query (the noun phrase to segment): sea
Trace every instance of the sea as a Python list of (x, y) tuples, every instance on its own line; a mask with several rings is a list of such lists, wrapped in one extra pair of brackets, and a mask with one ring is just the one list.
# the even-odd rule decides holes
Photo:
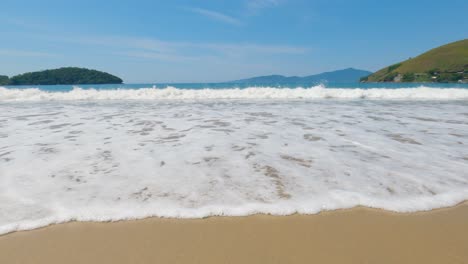
[(255, 214), (289, 215), (294, 214), (314, 214), (323, 211), (362, 206), (403, 213), (429, 210), (456, 205), (468, 199), (468, 84), (378, 84), (370, 83), (283, 85), (199, 84), (145, 84), (0, 87), (0, 234), (71, 221), (113, 221), (151, 217), (184, 218), (201, 218), (211, 216), (243, 216)]

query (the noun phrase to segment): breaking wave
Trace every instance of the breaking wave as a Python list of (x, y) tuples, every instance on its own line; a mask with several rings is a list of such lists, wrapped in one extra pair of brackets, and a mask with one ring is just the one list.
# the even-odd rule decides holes
[(163, 88), (156, 87), (135, 89), (84, 89), (79, 87), (75, 87), (70, 91), (63, 91), (57, 92), (45, 91), (38, 88), (8, 88), (0, 87), (0, 101), (70, 101), (77, 100), (81, 101), (86, 100), (199, 100), (222, 99), (337, 99), (380, 99), (437, 100), (453, 100), (468, 99), (468, 89), (458, 88), (435, 88), (422, 86), (417, 88), (372, 88), (368, 89), (356, 88), (327, 88), (322, 85), (306, 88), (301, 87), (295, 88), (257, 87), (212, 89), (213, 88), (199, 89), (182, 89), (170, 86)]
[[(362, 206), (378, 208), (398, 212), (415, 212), (451, 206), (468, 200), (468, 109), (468, 88), (405, 88), (343, 89), (318, 86), (307, 88), (281, 88), (263, 87), (212, 89), (155, 88), (97, 89), (58, 86), (34, 88), (0, 88), (0, 235), (17, 230), (25, 230), (68, 221), (113, 221), (148, 217), (197, 218), (217, 215), (228, 216), (242, 216), (260, 213), (278, 215), (318, 213), (322, 211)], [(337, 98), (343, 100), (327, 100), (321, 98)]]

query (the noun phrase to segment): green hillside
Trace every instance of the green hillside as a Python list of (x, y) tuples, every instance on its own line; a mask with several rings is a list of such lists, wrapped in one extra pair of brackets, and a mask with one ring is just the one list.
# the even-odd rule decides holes
[(9, 85), (51, 85), (66, 84), (70, 85), (77, 84), (119, 84), (123, 82), (122, 79), (108, 73), (102, 72), (100, 71), (74, 67), (66, 67), (57, 69), (34, 72), (17, 75), (9, 79)]
[(468, 39), (455, 42), (433, 49), (414, 58), (386, 67), (367, 77), (362, 78), (361, 81), (368, 82), (468, 82)]

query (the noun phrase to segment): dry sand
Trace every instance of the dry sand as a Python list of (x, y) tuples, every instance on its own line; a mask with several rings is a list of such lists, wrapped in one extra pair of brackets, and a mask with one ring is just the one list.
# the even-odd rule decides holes
[(380, 263), (468, 263), (468, 204), (462, 204), (457, 207), (413, 214), (398, 214), (363, 208), (322, 213), (317, 215), (298, 215), (281, 217), (261, 215), (246, 217), (213, 217), (205, 219), (191, 220), (162, 219), (154, 218), (144, 220), (109, 223), (71, 223), (56, 225), (36, 230), (12, 233), (0, 237), (0, 264), (24, 263), (45, 264), (86, 263), (112, 264), (125, 263), (278, 263)]

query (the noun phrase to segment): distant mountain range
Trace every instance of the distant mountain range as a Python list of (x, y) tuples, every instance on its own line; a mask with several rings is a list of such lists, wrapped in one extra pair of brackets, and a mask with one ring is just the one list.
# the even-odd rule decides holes
[(228, 82), (231, 83), (247, 84), (262, 85), (270, 85), (293, 84), (308, 84), (322, 82), (343, 83), (358, 82), (361, 78), (372, 74), (372, 72), (351, 68), (340, 70), (330, 72), (326, 72), (314, 75), (304, 76), (306, 77), (290, 76), (290, 77), (279, 75), (273, 75), (256, 77), (245, 79)]

